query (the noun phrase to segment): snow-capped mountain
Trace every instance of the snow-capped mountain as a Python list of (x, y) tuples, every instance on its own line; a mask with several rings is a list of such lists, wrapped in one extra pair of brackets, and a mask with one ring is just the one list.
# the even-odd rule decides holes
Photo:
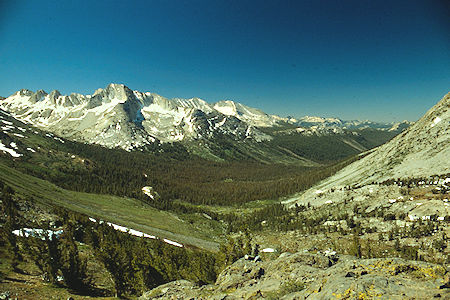
[(21, 90), (0, 102), (0, 108), (12, 113), (16, 118), (41, 128), (71, 139), (90, 143), (94, 143), (109, 147), (120, 147), (128, 150), (156, 142), (170, 142), (187, 140), (210, 136), (217, 133), (227, 134), (235, 139), (252, 139), (258, 141), (271, 138), (258, 130), (253, 126), (271, 126), (276, 123), (277, 117), (268, 115), (260, 111), (232, 101), (222, 101), (215, 104), (210, 104), (198, 98), (184, 99), (168, 99), (154, 93), (134, 91), (121, 84), (110, 84), (104, 89), (99, 89), (92, 95), (73, 94), (66, 96), (62, 95), (56, 90), (48, 94), (42, 90), (34, 92), (27, 90)]
[(224, 101), (220, 101), (214, 104), (213, 108), (225, 115), (229, 116), (233, 116), (241, 120), (246, 122), (251, 125), (257, 127), (268, 127), (272, 126), (277, 125), (279, 121), (286, 121), (286, 119), (273, 115), (269, 115), (258, 109), (252, 108), (239, 103), (228, 100)]
[[(36, 92), (21, 90), (7, 98), (0, 101), (0, 109), (8, 112), (15, 118), (61, 137), (80, 142), (97, 144), (111, 148), (121, 148), (127, 150), (147, 148), (151, 150), (160, 149), (161, 143), (181, 142), (189, 152), (211, 159), (254, 159), (266, 162), (300, 163), (306, 165), (313, 165), (317, 163), (311, 161), (312, 156), (305, 159), (305, 152), (295, 148), (305, 145), (294, 141), (305, 136), (328, 136), (334, 140), (340, 135), (337, 139), (345, 144), (335, 144), (335, 151), (343, 151), (342, 156), (355, 154), (383, 143), (401, 131), (402, 126), (397, 124), (396, 131), (384, 135), (377, 139), (367, 140), (356, 131), (371, 122), (345, 121), (334, 118), (306, 117), (296, 120), (290, 117), (285, 118), (267, 114), (260, 110), (229, 100), (210, 104), (200, 98), (183, 99), (177, 98), (169, 99), (154, 93), (134, 91), (122, 84), (110, 84), (104, 89), (99, 89), (91, 95), (72, 94), (63, 96), (56, 90), (48, 94), (43, 89)], [(390, 124), (381, 129), (386, 131), (394, 127)], [(349, 145), (354, 149), (349, 152), (345, 145)], [(373, 128), (380, 129), (381, 125)]]
[[(437, 175), (444, 176), (450, 173), (450, 93), (448, 93), (417, 122), (387, 143), (366, 153), (365, 157), (349, 165), (311, 189), (307, 191), (297, 198), (292, 198), (290, 202), (298, 201), (306, 203), (310, 201), (321, 203), (317, 198), (317, 193), (321, 194), (327, 191), (345, 190), (347, 186), (364, 186), (373, 183), (380, 183), (392, 179), (425, 178)], [(327, 199), (325, 196), (322, 200)]]
[(388, 123), (384, 123), (367, 120), (359, 121), (361, 120), (342, 120), (338, 118), (326, 118), (314, 116), (306, 116), (294, 121), (292, 124), (295, 124), (303, 128), (309, 128), (313, 127), (321, 129), (327, 128), (328, 129), (333, 128), (337, 128), (350, 130), (361, 129), (367, 129), (367, 128), (380, 130), (385, 131), (401, 131), (409, 127), (414, 122), (407, 121)]

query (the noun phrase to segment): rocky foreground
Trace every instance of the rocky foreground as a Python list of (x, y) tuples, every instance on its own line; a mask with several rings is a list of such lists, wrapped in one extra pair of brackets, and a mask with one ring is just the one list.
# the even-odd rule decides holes
[(445, 268), (440, 265), (397, 258), (359, 259), (353, 256), (343, 255), (336, 255), (332, 252), (319, 253), (313, 254), (305, 252), (300, 252), (293, 254), (286, 252), (275, 258), (276, 254), (269, 254), (261, 261), (248, 260), (241, 258), (223, 271), (219, 276), (215, 284), (200, 286), (185, 280), (175, 281), (158, 287), (144, 294), (140, 299), (371, 299), (375, 298), (392, 299), (428, 299), (433, 298), (450, 299), (450, 288), (449, 276)]

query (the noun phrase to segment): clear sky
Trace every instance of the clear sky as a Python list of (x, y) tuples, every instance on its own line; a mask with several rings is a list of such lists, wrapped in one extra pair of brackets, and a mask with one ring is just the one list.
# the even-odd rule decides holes
[(368, 119), (382, 121), (416, 120), (450, 90), (450, 18), (449, 1), (381, 0), (304, 0), (284, 1), (206, 0), (116, 1), (112, 0), (66, 1), (0, 0), (0, 96), (8, 96), (21, 88), (50, 90), (57, 89), (64, 94), (75, 92), (90, 94), (112, 82), (125, 84), (134, 90), (155, 92), (169, 98), (178, 97), (184, 98), (199, 97), (209, 102), (227, 99), (238, 101), (272, 114), (299, 116), (308, 115), (333, 116), (345, 119)]

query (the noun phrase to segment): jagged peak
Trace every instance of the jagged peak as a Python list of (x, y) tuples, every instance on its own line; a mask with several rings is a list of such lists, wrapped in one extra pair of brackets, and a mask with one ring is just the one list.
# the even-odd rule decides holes
[(114, 99), (124, 102), (130, 99), (137, 99), (135, 93), (139, 93), (137, 91), (133, 91), (123, 84), (109, 83), (104, 89), (100, 88), (95, 91), (91, 96), (89, 101), (95, 103), (99, 105), (103, 102), (109, 102)]
[(232, 116), (236, 116), (238, 112), (237, 111), (236, 103), (234, 101), (230, 100), (222, 100), (213, 104), (214, 109), (225, 115)]
[(220, 100), (215, 103), (216, 104), (234, 104), (236, 103), (232, 100), (226, 99), (222, 100)]
[(30, 90), (26, 89), (22, 89), (13, 94), (13, 96), (19, 96), (17, 95), (24, 96), (31, 96), (34, 92)]
[(61, 96), (61, 93), (57, 90), (53, 90), (49, 95), (49, 97), (53, 98), (57, 98), (57, 97)]
[(316, 123), (329, 122), (342, 123), (342, 120), (338, 118), (330, 117), (311, 116), (306, 115), (306, 116), (301, 117), (299, 120), (303, 122), (309, 122)]
[(107, 88), (116, 88), (125, 89), (123, 88), (129, 89), (126, 85), (122, 84), (115, 83), (111, 83), (105, 88), (109, 89)]
[(135, 97), (133, 91), (123, 84), (119, 84), (111, 83), (104, 90), (105, 95), (110, 99), (114, 99), (112, 98), (118, 99), (124, 101), (129, 99)]
[(214, 107), (231, 107), (235, 109), (236, 109), (237, 106), (235, 101), (226, 99), (228, 100), (221, 100), (214, 103), (213, 104)]
[(48, 95), (48, 94), (45, 90), (41, 89), (40, 89), (38, 90), (37, 90), (35, 94), (36, 94), (45, 95), (43, 94)]
[(125, 85), (124, 84), (110, 83), (104, 90), (108, 92), (120, 92), (133, 93), (133, 91)]
[(68, 96), (77, 97), (87, 97), (85, 95), (78, 93), (72, 93)]
[(101, 88), (99, 88), (96, 90), (95, 91), (92, 95), (93, 97), (100, 94), (105, 90)]

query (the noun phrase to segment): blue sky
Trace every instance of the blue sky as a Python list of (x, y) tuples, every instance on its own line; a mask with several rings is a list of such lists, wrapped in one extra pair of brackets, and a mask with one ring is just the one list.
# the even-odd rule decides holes
[(447, 18), (450, 13), (447, 1), (399, 1), (366, 0), (344, 1), (263, 1), (168, 0), (156, 1), (65, 1), (1, 0), (0, 5), (0, 95), (7, 96), (22, 88), (51, 90), (58, 89), (64, 94), (75, 92), (90, 93), (112, 82), (125, 84), (135, 90), (155, 92), (167, 97), (199, 97), (209, 102), (227, 99), (238, 101), (274, 114), (298, 116), (309, 115), (334, 116), (346, 119), (368, 119), (382, 121), (416, 120), (450, 90), (450, 24)]

